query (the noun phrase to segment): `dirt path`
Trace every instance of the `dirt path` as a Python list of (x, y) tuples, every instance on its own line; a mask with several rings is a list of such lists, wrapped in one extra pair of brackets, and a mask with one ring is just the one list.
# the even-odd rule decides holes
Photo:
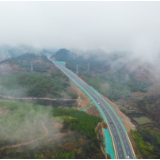
[(42, 97), (41, 98), (33, 97), (17, 98), (9, 96), (0, 95), (0, 97), (11, 99), (38, 99), (51, 100), (65, 100), (63, 101), (72, 100), (78, 100), (76, 99), (55, 99)]
[(0, 150), (3, 150), (7, 148), (14, 148), (19, 147), (24, 145), (28, 145), (38, 140), (42, 139), (48, 135), (48, 130), (45, 126), (43, 121), (42, 124), (42, 125), (45, 131), (45, 134), (41, 137), (35, 139), (31, 141), (18, 144), (14, 145), (7, 146), (2, 148), (0, 148)]

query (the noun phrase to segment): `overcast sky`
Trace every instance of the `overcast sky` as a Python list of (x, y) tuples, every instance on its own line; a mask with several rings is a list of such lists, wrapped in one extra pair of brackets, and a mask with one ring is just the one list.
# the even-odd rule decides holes
[(157, 53), (160, 51), (160, 2), (121, 2), (101, 1), (103, 2), (83, 2), (85, 1), (77, 2), (53, 2), (55, 1), (41, 2), (4, 2), (0, 1), (0, 44), (12, 44), (10, 45), (25, 44), (37, 47), (49, 47), (73, 49), (80, 49), (85, 50), (100, 49), (108, 51), (130, 51), (136, 54), (149, 55)]

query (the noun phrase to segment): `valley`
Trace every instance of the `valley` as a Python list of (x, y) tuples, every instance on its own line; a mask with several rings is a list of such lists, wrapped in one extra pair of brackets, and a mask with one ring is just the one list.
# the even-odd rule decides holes
[[(108, 63), (99, 63), (95, 56), (87, 60), (74, 56), (74, 61), (69, 58), (65, 57), (66, 61), (66, 67), (70, 68), (75, 73), (76, 63), (79, 63), (79, 71), (78, 75), (85, 81), (99, 92), (103, 97), (112, 107), (123, 123), (128, 133), (135, 151), (137, 158), (141, 158), (152, 157), (156, 158), (160, 156), (155, 149), (156, 149), (159, 144), (158, 138), (160, 134), (159, 121), (159, 94), (158, 89), (159, 85), (158, 76), (155, 78), (151, 76), (153, 72), (143, 71), (143, 68), (140, 69), (140, 74), (135, 70), (131, 72), (129, 66), (118, 63), (116, 59), (109, 58)], [(0, 99), (4, 102), (21, 103), (27, 105), (43, 105), (50, 108), (56, 109), (72, 109), (81, 111), (93, 116), (101, 118), (101, 115), (95, 106), (84, 92), (78, 87), (65, 75), (44, 56), (40, 56), (32, 54), (25, 54), (15, 58), (3, 61), (0, 64)], [(39, 150), (32, 148), (32, 145), (38, 143), (48, 137), (51, 131), (47, 129), (45, 124), (52, 126), (49, 122), (51, 120), (43, 121), (39, 120), (38, 124), (41, 130), (37, 131), (37, 136), (31, 136), (31, 139), (21, 138), (24, 140), (18, 141), (17, 139), (11, 143), (4, 141), (5, 145), (0, 146), (3, 154), (7, 149), (15, 150), (20, 147), (21, 149), (30, 146), (34, 151), (38, 151), (35, 155), (31, 154), (30, 157), (43, 157), (48, 158), (45, 153), (41, 154), (38, 154)], [(54, 133), (61, 138), (65, 138), (67, 133), (68, 136), (72, 133), (77, 138), (82, 136), (85, 144), (87, 140), (83, 134), (75, 129), (65, 128), (69, 125), (62, 122), (56, 121), (55, 125), (60, 127), (58, 131), (65, 129), (66, 133)], [(100, 145), (97, 149), (97, 156), (104, 157), (111, 157), (105, 151), (107, 147), (96, 138), (96, 143)], [(81, 156), (79, 155), (71, 149), (70, 151), (65, 150), (58, 153), (62, 153), (59, 158), (64, 156)], [(57, 60), (62, 61), (65, 55), (71, 55), (68, 51), (63, 50), (63, 56), (61, 56), (61, 50), (57, 53), (60, 57), (56, 59), (56, 53), (53, 58)], [(0, 115), (8, 115), (11, 111), (6, 109), (6, 104), (0, 110)], [(52, 158), (59, 156), (50, 150), (48, 153)], [(144, 148), (145, 144), (149, 144), (153, 147), (148, 148)], [(104, 142), (104, 134), (101, 129), (102, 140)], [(158, 140), (157, 144), (153, 143), (153, 138)], [(151, 134), (150, 138), (145, 138), (146, 134)], [(67, 120), (64, 113), (61, 118)], [(111, 64), (111, 60), (115, 63), (114, 68)], [(87, 70), (88, 63), (90, 63), (90, 68)], [(82, 149), (81, 154), (86, 152)], [(31, 149), (27, 154), (32, 153)], [(141, 140), (137, 138), (141, 136)], [(55, 148), (58, 148), (57, 143)], [(22, 151), (25, 156), (26, 153)], [(68, 137), (66, 139), (72, 139)]]

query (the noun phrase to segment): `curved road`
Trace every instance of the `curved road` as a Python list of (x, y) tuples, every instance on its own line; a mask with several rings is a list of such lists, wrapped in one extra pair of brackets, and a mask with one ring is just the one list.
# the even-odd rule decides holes
[(60, 69), (71, 79), (72, 79), (85, 90), (92, 99), (92, 101), (98, 105), (107, 121), (110, 131), (111, 132), (115, 148), (116, 155), (118, 159), (133, 159), (135, 158), (133, 149), (126, 133), (121, 123), (116, 114), (110, 107), (102, 97), (97, 93), (90, 88), (89, 85), (88, 85), (75, 74), (71, 71), (57, 62), (52, 60), (48, 57), (49, 61), (50, 60)]

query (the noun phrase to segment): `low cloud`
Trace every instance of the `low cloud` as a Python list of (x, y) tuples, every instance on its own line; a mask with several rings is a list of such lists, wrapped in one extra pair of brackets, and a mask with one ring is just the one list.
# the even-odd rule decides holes
[(56, 2), (52, 1), (48, 2), (22, 2), (0, 2), (0, 19), (1, 33), (0, 44), (15, 45), (26, 44), (42, 49), (42, 48), (53, 47), (57, 49), (62, 48), (72, 49), (91, 50), (95, 50), (99, 49), (108, 52), (120, 51), (133, 52), (137, 57), (141, 56), (150, 59), (155, 54), (159, 53), (160, 49), (159, 44), (160, 38), (159, 34), (160, 22), (159, 18), (160, 12), (160, 2), (112, 2), (108, 1), (100, 2)]

